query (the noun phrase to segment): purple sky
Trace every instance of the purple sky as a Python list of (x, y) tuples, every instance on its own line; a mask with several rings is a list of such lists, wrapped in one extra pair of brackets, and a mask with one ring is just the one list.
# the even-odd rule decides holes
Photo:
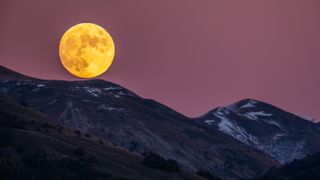
[(114, 38), (116, 47), (116, 56), (113, 64), (109, 70), (100, 78), (120, 84), (146, 98), (151, 98), (163, 103), (188, 116), (198, 116), (217, 106), (227, 105), (243, 98), (256, 98), (273, 104), (295, 113), (308, 115), (320, 119), (320, 0), (172, 0), (79, 0), (75, 1), (57, 0), (52, 1), (36, 0), (0, 0), (0, 64), (31, 76), (47, 79), (76, 79), (67, 73), (63, 68), (58, 57), (58, 43), (65, 30), (78, 23), (85, 22), (97, 23), (107, 29)]

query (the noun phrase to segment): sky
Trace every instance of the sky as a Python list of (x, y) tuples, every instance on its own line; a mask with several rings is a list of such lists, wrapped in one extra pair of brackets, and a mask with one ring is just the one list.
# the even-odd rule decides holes
[(76, 24), (84, 22), (95, 23), (105, 28), (112, 36), (115, 42), (116, 52), (114, 62), (109, 70), (99, 78), (119, 84), (146, 98), (154, 99), (190, 117), (197, 117), (216, 107), (228, 105), (244, 98), (252, 98), (261, 100), (297, 114), (310, 116), (320, 120), (320, 19), (320, 1), (316, 0), (173, 0), (79, 0), (75, 1), (67, 0), (46, 1), (42, 0), (0, 0), (0, 64), (14, 70), (30, 76), (46, 79), (78, 80), (63, 69), (58, 54), (58, 45), (61, 37), (66, 30)]

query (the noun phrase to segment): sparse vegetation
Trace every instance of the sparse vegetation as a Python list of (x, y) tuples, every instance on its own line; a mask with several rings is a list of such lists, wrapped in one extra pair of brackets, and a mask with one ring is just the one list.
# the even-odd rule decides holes
[(156, 169), (161, 169), (170, 172), (179, 172), (180, 170), (179, 164), (174, 160), (172, 159), (166, 160), (162, 157), (159, 155), (155, 153), (150, 153), (143, 159), (142, 164), (149, 167)]
[(74, 131), (76, 135), (77, 134), (78, 137), (81, 137), (81, 133), (80, 130), (76, 130)]
[(172, 159), (168, 159), (166, 162), (164, 169), (171, 172), (179, 172), (180, 170), (179, 164), (177, 163), (178, 162)]

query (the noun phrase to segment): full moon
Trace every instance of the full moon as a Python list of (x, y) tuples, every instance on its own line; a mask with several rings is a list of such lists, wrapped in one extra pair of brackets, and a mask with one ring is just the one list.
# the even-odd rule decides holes
[(61, 62), (66, 70), (75, 76), (82, 78), (93, 78), (98, 76), (104, 73), (111, 65), (113, 61), (115, 53), (115, 46), (112, 38), (110, 34), (103, 28), (95, 24), (89, 23), (82, 23), (74, 26), (67, 30), (62, 37), (60, 41), (59, 48), (59, 54)]

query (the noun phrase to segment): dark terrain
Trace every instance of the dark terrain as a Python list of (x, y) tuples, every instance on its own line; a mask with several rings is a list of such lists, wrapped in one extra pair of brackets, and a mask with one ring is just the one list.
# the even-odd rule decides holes
[(320, 178), (320, 152), (310, 155), (300, 160), (295, 160), (292, 162), (278, 168), (275, 168), (271, 170), (266, 174), (258, 178), (255, 179), (258, 180), (268, 180), (272, 179), (281, 180), (319, 180)]
[[(116, 146), (138, 154), (134, 155), (128, 153), (129, 158), (135, 156), (136, 160), (128, 158), (123, 163), (119, 162), (119, 166), (128, 166), (129, 161), (140, 168), (144, 168), (137, 164), (141, 159), (141, 155), (156, 153), (165, 158), (177, 161), (182, 170), (192, 173), (198, 171), (211, 173), (212, 175), (227, 179), (250, 178), (263, 173), (272, 167), (278, 166), (279, 163), (259, 150), (251, 147), (218, 130), (206, 126), (194, 121), (155, 101), (141, 98), (132, 92), (116, 84), (101, 80), (81, 81), (57, 81), (41, 80), (28, 77), (1, 67), (0, 72), (0, 91), (15, 98), (21, 104), (45, 114), (57, 123), (61, 123), (68, 128), (79, 129), (82, 134), (89, 134)], [(73, 150), (80, 146), (79, 141), (91, 143), (89, 147), (99, 149), (100, 144), (89, 139), (85, 141), (78, 137), (61, 135), (57, 130), (52, 130), (47, 133), (48, 138), (59, 138), (66, 147), (71, 146)], [(30, 145), (36, 147), (38, 136), (26, 136), (18, 133), (21, 147), (24, 142), (31, 141)], [(97, 157), (95, 162), (100, 163), (100, 158), (110, 162), (103, 150), (97, 152), (101, 157)], [(124, 172), (114, 169), (115, 173), (119, 175), (131, 176), (130, 172)], [(139, 169), (132, 172), (138, 174), (132, 179), (139, 179)], [(102, 164), (98, 169), (108, 168), (113, 165), (109, 164), (105, 168)], [(45, 132), (33, 130), (41, 135)], [(115, 156), (115, 167), (118, 158), (123, 159)], [(9, 118), (1, 118), (6, 122)], [(107, 145), (110, 150), (115, 148)], [(28, 143), (23, 149), (28, 149)], [(18, 132), (22, 130), (13, 129)], [(171, 177), (162, 179), (173, 179)], [(92, 157), (96, 154), (92, 152)], [(177, 177), (182, 177), (176, 174)]]
[(17, 103), (12, 99), (0, 93), (0, 175), (1, 179), (12, 179), (16, 180), (23, 179), (29, 180), (70, 179), (151, 179), (202, 179), (198, 176), (183, 172), (170, 172), (149, 168), (142, 164), (143, 157), (139, 155), (114, 146), (95, 137), (87, 135), (81, 132), (58, 123), (52, 120), (46, 116), (29, 108)]

